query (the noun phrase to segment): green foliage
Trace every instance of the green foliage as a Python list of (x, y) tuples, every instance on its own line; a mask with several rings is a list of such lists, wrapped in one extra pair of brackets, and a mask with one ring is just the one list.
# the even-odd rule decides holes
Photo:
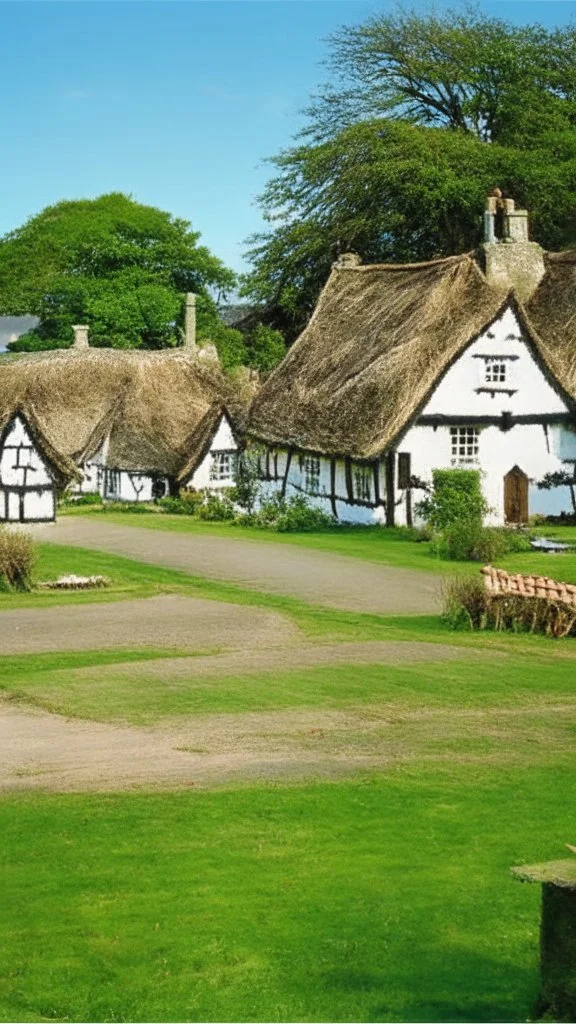
[(156, 503), (157, 507), (162, 511), (169, 514), (190, 515), (197, 516), (200, 508), (204, 501), (204, 497), (203, 493), (192, 489), (182, 489), (179, 493), (178, 497), (166, 497), (159, 499)]
[(259, 497), (261, 489), (260, 460), (263, 449), (257, 445), (251, 445), (243, 450), (239, 455), (236, 466), (235, 485), (231, 493), (234, 503), (250, 516), (254, 513)]
[(59, 503), (60, 506), (67, 507), (102, 505), (103, 501), (102, 497), (99, 492), (86, 492), (77, 495), (65, 493)]
[(476, 470), (461, 469), (433, 470), (433, 492), (420, 501), (416, 506), (417, 513), (436, 529), (443, 530), (456, 524), (473, 523), (480, 525), (489, 508), (482, 494), (480, 472)]
[(35, 547), (29, 535), (22, 532), (0, 528), (0, 590), (7, 591), (28, 591), (32, 589), (32, 575), (37, 556)]
[(376, 15), (360, 26), (342, 29), (331, 41), (333, 80), (310, 108), (308, 125), (296, 144), (271, 160), (275, 172), (260, 198), (264, 217), (273, 227), (247, 241), (252, 270), (244, 280), (243, 293), (266, 309), (267, 319), (291, 340), (308, 320), (336, 253), (352, 249), (366, 262), (399, 262), (423, 260), (470, 250), (480, 242), (481, 216), (486, 194), (497, 184), (530, 210), (533, 235), (548, 249), (564, 248), (576, 241), (576, 128), (576, 31), (572, 28), (548, 31), (540, 25), (518, 27), (473, 11), (420, 14), (401, 11)]
[(281, 332), (259, 322), (248, 334), (245, 340), (247, 355), (246, 365), (263, 372), (271, 371), (282, 360), (286, 352), (285, 342)]
[(472, 577), (462, 576), (450, 578), (445, 581), (443, 588), (443, 612), (442, 619), (452, 630), (469, 629), (476, 630), (484, 627), (485, 623), (487, 600), (486, 588), (483, 580), (479, 574)]
[(72, 339), (72, 324), (87, 323), (90, 327), (90, 343), (96, 346), (124, 348), (139, 347), (154, 349), (176, 346), (181, 341), (184, 318), (184, 292), (196, 291), (198, 340), (212, 340), (221, 354), (224, 365), (236, 365), (245, 359), (244, 341), (238, 331), (227, 329), (220, 319), (213, 293), (223, 294), (234, 286), (234, 276), (207, 248), (198, 244), (199, 233), (192, 231), (189, 223), (153, 207), (145, 206), (124, 195), (113, 193), (91, 200), (65, 201), (47, 208), (0, 241), (0, 312), (7, 314), (33, 313), (41, 317), (39, 326), (10, 345), (15, 352), (68, 346)]
[(434, 542), (435, 549), (440, 556), (451, 560), (464, 561), (477, 561), (485, 564), (497, 562), (507, 554), (531, 551), (529, 537), (525, 534), (505, 528), (484, 527), (478, 520), (463, 520), (449, 524)]
[(224, 492), (220, 494), (206, 493), (204, 501), (198, 507), (198, 515), (199, 519), (211, 522), (219, 522), (228, 521), (234, 519), (236, 513), (233, 502), (229, 494)]
[(295, 495), (288, 498), (283, 497), (279, 492), (267, 499), (260, 502), (257, 509), (252, 514), (238, 517), (238, 522), (243, 525), (252, 525), (276, 531), (280, 533), (296, 533), (320, 531), (340, 526), (336, 519), (310, 503), (304, 495)]

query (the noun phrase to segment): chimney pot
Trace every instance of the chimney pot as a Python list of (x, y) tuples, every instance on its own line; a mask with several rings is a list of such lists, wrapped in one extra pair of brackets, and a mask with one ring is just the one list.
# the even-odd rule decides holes
[(196, 340), (196, 303), (197, 297), (195, 293), (189, 292), (186, 296), (185, 323), (185, 327), (184, 348), (191, 353), (196, 353), (197, 349)]
[(89, 341), (88, 337), (89, 327), (86, 325), (73, 325), (74, 337), (73, 347), (77, 349), (84, 349), (89, 348)]

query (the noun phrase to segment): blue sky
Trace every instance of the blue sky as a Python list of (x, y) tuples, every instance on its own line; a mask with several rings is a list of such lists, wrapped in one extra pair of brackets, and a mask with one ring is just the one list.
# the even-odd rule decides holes
[[(0, 234), (14, 228), (43, 207), (64, 198), (90, 197), (114, 190), (128, 192), (141, 202), (156, 205), (191, 221), (213, 251), (235, 269), (242, 269), (242, 240), (262, 226), (255, 200), (271, 170), (262, 161), (288, 144), (302, 121), (301, 110), (313, 90), (326, 78), (321, 63), (326, 54), (325, 37), (343, 24), (355, 24), (393, 4), (360, 0), (276, 0), (121, 2), (54, 2), (0, 2), (1, 58), (0, 62), (2, 175)], [(567, 23), (576, 15), (576, 0), (539, 0), (535, 2), (484, 2), (481, 9), (518, 22), (538, 20), (548, 25)]]

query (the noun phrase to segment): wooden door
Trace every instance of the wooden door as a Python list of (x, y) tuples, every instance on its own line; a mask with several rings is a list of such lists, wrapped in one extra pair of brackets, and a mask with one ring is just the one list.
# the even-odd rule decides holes
[(504, 502), (505, 522), (510, 523), (528, 523), (528, 476), (516, 465), (504, 478)]

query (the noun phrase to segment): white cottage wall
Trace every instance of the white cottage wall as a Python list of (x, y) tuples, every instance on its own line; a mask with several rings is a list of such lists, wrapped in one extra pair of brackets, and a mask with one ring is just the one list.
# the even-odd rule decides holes
[[(185, 486), (197, 490), (207, 490), (217, 492), (230, 487), (234, 485), (234, 478), (235, 460), (238, 447), (231, 425), (227, 417), (223, 415), (220, 420), (210, 445), (209, 451), (198, 466)], [(233, 457), (228, 460), (223, 457), (229, 454)]]
[[(508, 308), (477, 340), (473, 342), (447, 371), (419, 416), (444, 415), (468, 417), (487, 416), (494, 417), (508, 411), (512, 416), (566, 414), (566, 403), (548, 380), (527, 343), (523, 340), (521, 328), (512, 309)], [(486, 380), (487, 373), (494, 375), (499, 362), (500, 356), (506, 378), (502, 381)]]
[(17, 416), (5, 435), (0, 455), (0, 519), (11, 521), (52, 521), (55, 515), (55, 489), (54, 482), (46, 462), (36, 447), (23, 419)]

